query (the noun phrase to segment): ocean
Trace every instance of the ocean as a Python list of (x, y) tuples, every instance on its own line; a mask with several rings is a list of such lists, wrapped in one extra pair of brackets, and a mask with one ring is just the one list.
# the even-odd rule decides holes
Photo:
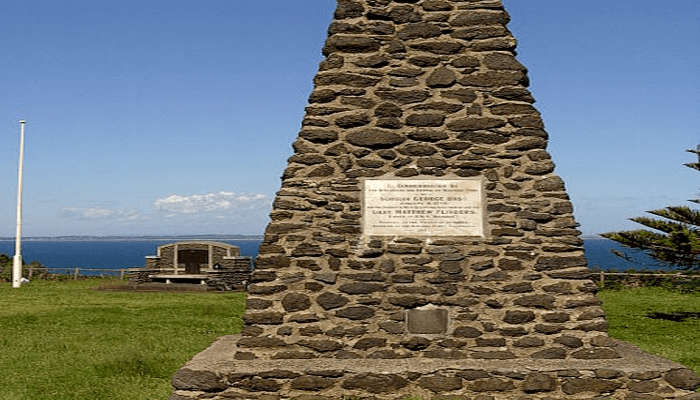
[[(155, 255), (157, 246), (176, 241), (172, 239), (152, 240), (110, 240), (106, 239), (98, 240), (50, 240), (24, 240), (22, 246), (23, 260), (28, 263), (35, 260), (50, 268), (98, 268), (115, 269), (139, 267), (143, 266), (145, 256)], [(602, 238), (586, 238), (583, 243), (590, 268), (610, 270), (646, 269), (653, 270), (665, 268), (642, 252), (623, 248), (615, 242)], [(216, 240), (235, 245), (240, 247), (242, 255), (256, 257), (260, 240)], [(14, 251), (14, 240), (0, 240), (0, 252), (12, 257)], [(612, 250), (624, 251), (632, 257), (629, 261), (613, 255)]]
[[(115, 240), (101, 239), (99, 240), (22, 240), (22, 255), (24, 262), (38, 261), (49, 268), (75, 268), (116, 269), (142, 267), (145, 262), (145, 256), (156, 255), (156, 248), (161, 245), (178, 241), (173, 239), (152, 240), (130, 239)], [(261, 240), (217, 240), (215, 240), (240, 247), (241, 255), (255, 257)], [(10, 256), (14, 255), (14, 241), (6, 240), (0, 240), (0, 253)], [(101, 272), (94, 271), (80, 272), (86, 275), (97, 275)], [(65, 273), (68, 271), (51, 271), (52, 272)]]

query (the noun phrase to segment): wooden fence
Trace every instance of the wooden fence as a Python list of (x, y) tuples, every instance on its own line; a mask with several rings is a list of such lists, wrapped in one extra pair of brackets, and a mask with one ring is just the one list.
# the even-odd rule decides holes
[(626, 272), (612, 272), (600, 271), (600, 272), (591, 272), (591, 279), (596, 280), (602, 286), (604, 285), (606, 276), (613, 277), (629, 277), (646, 278), (669, 279), (691, 280), (700, 279), (700, 275), (694, 275), (679, 273), (638, 273), (634, 272), (630, 273)]
[[(97, 276), (101, 277), (110, 276), (119, 276), (119, 279), (123, 280), (126, 278), (126, 274), (133, 268), (121, 268), (117, 269), (113, 268), (87, 268), (77, 267), (73, 268), (61, 267), (56, 268), (52, 267), (40, 267), (36, 268), (32, 267), (24, 267), (30, 280), (35, 273), (36, 272), (47, 272), (51, 274), (64, 275), (72, 276), (75, 281), (80, 277), (82, 272), (82, 276)], [(95, 272), (97, 274), (86, 274), (83, 272)]]
[[(97, 276), (101, 277), (108, 276), (119, 276), (119, 279), (124, 280), (129, 271), (136, 268), (121, 268), (117, 269), (111, 268), (80, 268), (82, 267), (68, 268), (64, 267), (62, 268), (42, 267), (38, 268), (30, 267), (26, 268), (30, 280), (35, 271), (45, 271), (54, 274), (59, 274), (72, 276), (75, 281), (80, 277), (82, 272), (96, 272), (100, 274), (83, 274), (82, 276)], [(598, 282), (601, 286), (605, 284), (606, 277), (635, 277), (646, 278), (677, 279), (684, 279), (689, 280), (700, 279), (700, 275), (691, 275), (679, 273), (642, 273), (612, 272), (601, 271), (599, 272), (591, 272), (590, 278)]]

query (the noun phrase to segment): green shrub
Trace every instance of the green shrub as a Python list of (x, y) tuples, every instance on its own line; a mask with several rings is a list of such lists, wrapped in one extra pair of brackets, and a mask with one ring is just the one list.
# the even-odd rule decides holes
[[(32, 261), (28, 264), (23, 260), (22, 276), (29, 279), (29, 272), (28, 268), (33, 268), (31, 279), (47, 279), (51, 278), (51, 275), (46, 267), (38, 261)], [(12, 279), (12, 271), (13, 259), (7, 255), (0, 253), (0, 282), (10, 282)]]

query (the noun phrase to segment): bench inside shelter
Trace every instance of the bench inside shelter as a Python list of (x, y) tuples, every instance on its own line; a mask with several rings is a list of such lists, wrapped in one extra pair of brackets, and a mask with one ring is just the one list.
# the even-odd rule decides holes
[(196, 284), (209, 286), (221, 290), (228, 290), (244, 288), (249, 280), (251, 269), (251, 258), (241, 256), (239, 247), (227, 243), (210, 241), (182, 241), (163, 245), (158, 247), (155, 255), (147, 256), (145, 267), (132, 270), (129, 275), (130, 281), (137, 284), (150, 283), (162, 283), (168, 285), (173, 283)]

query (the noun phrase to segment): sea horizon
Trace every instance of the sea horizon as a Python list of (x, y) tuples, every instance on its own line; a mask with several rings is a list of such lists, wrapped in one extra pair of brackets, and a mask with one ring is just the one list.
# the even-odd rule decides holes
[[(223, 234), (200, 234), (196, 235), (93, 235), (71, 235), (49, 236), (22, 236), (22, 242), (29, 241), (98, 241), (102, 240), (113, 241), (127, 241), (131, 240), (138, 241), (161, 240), (169, 239), (186, 240), (260, 240), (265, 236), (263, 234), (257, 235), (233, 234), (227, 235)], [(0, 237), (0, 241), (15, 241), (15, 237)]]
[[(181, 235), (149, 235), (59, 235), (53, 236), (49, 235), (35, 236), (22, 236), (22, 241), (45, 240), (70, 240), (74, 241), (115, 240), (148, 240), (171, 239), (190, 239), (195, 240), (218, 239), (247, 240), (262, 240), (265, 234), (203, 234)], [(582, 239), (587, 240), (609, 240), (597, 234), (589, 234), (585, 235), (581, 235)], [(0, 241), (15, 241), (15, 237), (4, 236), (0, 237)]]
[[(23, 238), (22, 247), (22, 254), (25, 262), (37, 261), (49, 268), (57, 269), (76, 268), (93, 268), (116, 269), (140, 267), (144, 265), (146, 256), (155, 255), (158, 246), (177, 241), (202, 240), (219, 241), (240, 247), (241, 255), (256, 258), (263, 235), (222, 234), (192, 235), (88, 236), (36, 236)], [(657, 262), (639, 250), (626, 248), (611, 240), (599, 236), (583, 235), (583, 244), (589, 268), (620, 271), (629, 270), (666, 270), (672, 269)], [(0, 252), (11, 257), (14, 253), (14, 238), (0, 238)], [(631, 258), (625, 259), (615, 255), (613, 251), (627, 253)]]

